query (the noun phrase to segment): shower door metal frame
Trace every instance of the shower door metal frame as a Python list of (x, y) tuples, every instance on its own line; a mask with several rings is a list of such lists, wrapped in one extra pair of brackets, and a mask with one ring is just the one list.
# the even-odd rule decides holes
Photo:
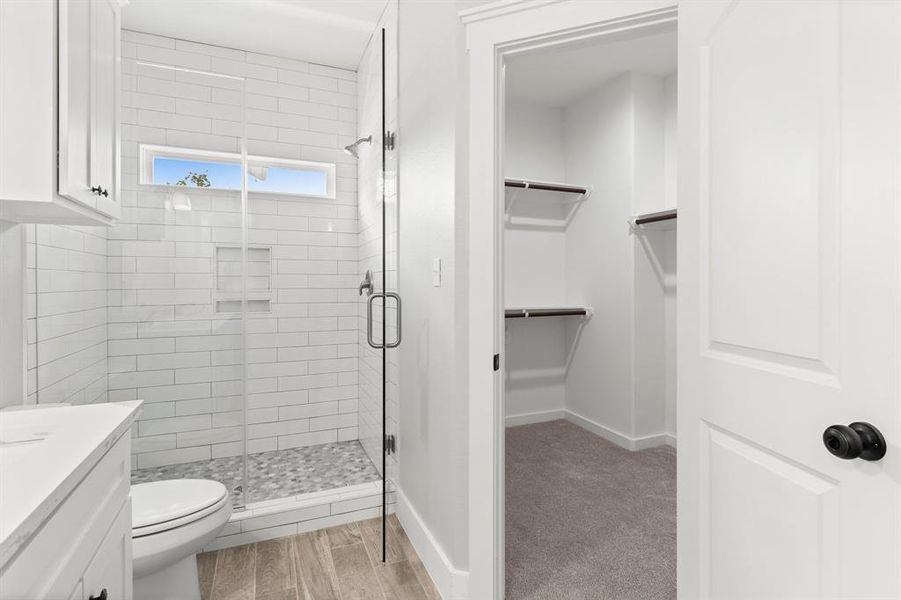
[(386, 337), (387, 333), (386, 304), (387, 298), (385, 293), (387, 281), (387, 223), (385, 183), (387, 163), (386, 81), (386, 30), (383, 26), (380, 30), (381, 38), (381, 75), (381, 130), (382, 134), (381, 147), (381, 206), (382, 234), (382, 322), (382, 394), (381, 411), (382, 423), (381, 432), (382, 450), (381, 454), (382, 462), (382, 500), (381, 533), (381, 561), (386, 563), (387, 551), (387, 450), (386, 446), (387, 426), (387, 354)]

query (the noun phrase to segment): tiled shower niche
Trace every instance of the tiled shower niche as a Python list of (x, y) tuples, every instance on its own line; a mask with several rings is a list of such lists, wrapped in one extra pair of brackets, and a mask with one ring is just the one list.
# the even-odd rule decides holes
[(246, 280), (242, 273), (242, 248), (233, 246), (221, 246), (216, 248), (216, 313), (240, 313), (242, 309), (242, 290), (246, 281), (246, 309), (248, 313), (271, 313), (271, 247), (248, 247), (246, 255)]

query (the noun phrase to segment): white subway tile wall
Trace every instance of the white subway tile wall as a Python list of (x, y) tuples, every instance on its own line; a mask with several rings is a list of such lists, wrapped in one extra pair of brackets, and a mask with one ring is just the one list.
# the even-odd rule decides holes
[(101, 227), (83, 227), (52, 225), (23, 225), (26, 239), (26, 318), (28, 403), (60, 403), (85, 404), (107, 401), (107, 317), (106, 294), (107, 228)]
[[(141, 468), (235, 455), (243, 452), (243, 351), (247, 353), (248, 452), (258, 452), (358, 438), (358, 284), (357, 169), (354, 159), (341, 151), (356, 135), (356, 76), (354, 72), (152, 35), (123, 31), (122, 182), (123, 219), (109, 231), (107, 271), (109, 396), (111, 400), (142, 399), (147, 403), (134, 432), (134, 466)], [(235, 307), (234, 270), (228, 260), (241, 245), (241, 205), (239, 193), (189, 189), (192, 211), (166, 210), (167, 188), (138, 184), (138, 147), (142, 143), (239, 152), (243, 119), (246, 123), (247, 151), (252, 154), (337, 163), (337, 199), (330, 200), (251, 193), (248, 202), (247, 239), (253, 250), (247, 295), (256, 310), (246, 318), (246, 349), (239, 314), (220, 311)], [(246, 78), (242, 94), (242, 81), (193, 72), (177, 71), (143, 63), (177, 66)]]

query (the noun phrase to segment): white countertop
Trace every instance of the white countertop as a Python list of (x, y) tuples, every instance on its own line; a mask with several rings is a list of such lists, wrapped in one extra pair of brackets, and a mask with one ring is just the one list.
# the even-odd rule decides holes
[(22, 547), (120, 437), (128, 432), (137, 415), (141, 401), (124, 402), (6, 412), (0, 412), (0, 568)]

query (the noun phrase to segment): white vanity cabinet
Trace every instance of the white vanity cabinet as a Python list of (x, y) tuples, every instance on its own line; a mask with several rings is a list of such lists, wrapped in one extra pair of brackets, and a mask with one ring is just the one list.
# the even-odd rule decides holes
[[(132, 522), (130, 492), (130, 473), (131, 426), (135, 419), (140, 401), (24, 411), (10, 415), (0, 414), (0, 440), (26, 439), (22, 443), (0, 448), (0, 481), (5, 489), (0, 491), (0, 536), (0, 598), (6, 600), (131, 600), (133, 585)], [(30, 438), (42, 436), (44, 441), (28, 442)]]
[(105, 589), (107, 599), (130, 599), (132, 595), (132, 556), (130, 488), (130, 434), (125, 433), (59, 506), (6, 568), (0, 571), (0, 597), (4, 600), (78, 600), (101, 599)]
[(0, 219), (18, 222), (60, 223), (98, 225), (109, 224), (119, 217), (119, 115), (120, 8), (118, 0), (31, 0), (27, 2), (0, 2), (0, 131)]
[[(103, 600), (104, 590), (109, 600), (117, 598), (132, 599), (132, 536), (130, 503), (126, 503), (121, 508), (115, 520), (81, 579), (81, 595), (75, 598)], [(76, 584), (76, 591), (80, 588)]]

